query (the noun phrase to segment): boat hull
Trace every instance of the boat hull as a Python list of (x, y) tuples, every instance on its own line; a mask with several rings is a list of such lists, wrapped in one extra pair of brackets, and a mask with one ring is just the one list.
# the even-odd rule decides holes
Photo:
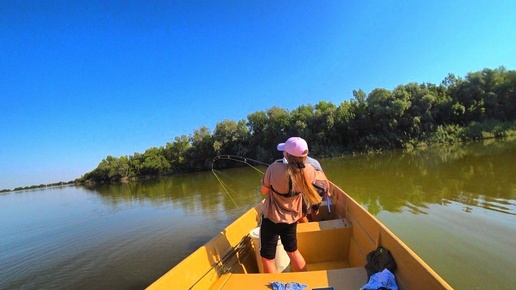
[(438, 274), (377, 219), (336, 185), (331, 184), (331, 207), (329, 212), (324, 204), (320, 209), (319, 221), (298, 224), (298, 247), (307, 262), (308, 272), (265, 274), (259, 273), (256, 255), (249, 233), (259, 225), (262, 205), (264, 203), (259, 203), (236, 220), (217, 235), (190, 255), (152, 284), (146, 289), (242, 289), (242, 285), (246, 285), (245, 289), (270, 289), (269, 281), (294, 281), (308, 285), (309, 289), (317, 287), (332, 286), (336, 289), (358, 289), (368, 281), (365, 269), (366, 255), (380, 246), (389, 249), (397, 264), (396, 279), (399, 289), (453, 289)]

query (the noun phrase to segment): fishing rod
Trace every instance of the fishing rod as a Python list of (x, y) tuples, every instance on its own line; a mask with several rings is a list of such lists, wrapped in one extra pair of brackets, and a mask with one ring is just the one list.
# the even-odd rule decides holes
[[(270, 164), (257, 160), (241, 156), (235, 155), (218, 155), (214, 157), (212, 165), (213, 167), (214, 162), (218, 160), (230, 160), (244, 163), (256, 169), (255, 167), (251, 165), (248, 161), (250, 161), (257, 164), (265, 166), (269, 166)], [(258, 170), (259, 172), (263, 173), (262, 171)]]
[[(212, 165), (212, 172), (222, 186), (226, 193), (230, 198), (237, 208), (239, 207), (229, 192), (229, 190), (233, 191), (236, 195), (236, 192), (230, 189), (230, 187), (218, 176), (214, 167), (215, 162), (219, 160), (227, 160), (239, 162), (245, 164), (249, 166), (258, 172), (264, 175), (264, 172), (248, 162), (250, 162), (267, 167), (271, 165), (264, 162), (257, 160), (241, 156), (235, 155), (218, 155), (213, 158)], [(329, 214), (331, 212), (331, 201), (328, 195), (326, 195), (326, 200)], [(243, 181), (242, 184), (246, 184)]]
[[(235, 155), (218, 155), (213, 158), (211, 168), (212, 172), (222, 186), (227, 195), (228, 195), (238, 209), (238, 206), (229, 191), (231, 191), (236, 194), (236, 192), (229, 187), (219, 176), (217, 172), (222, 173), (214, 168), (215, 163), (220, 160), (226, 160), (238, 162), (245, 164), (261, 174), (264, 174), (264, 171), (261, 170), (254, 165), (253, 164), (261, 165), (266, 167), (270, 164), (253, 159), (241, 156)], [(247, 185), (246, 183), (240, 182), (241, 184)], [(236, 178), (232, 178), (233, 180), (237, 180)]]

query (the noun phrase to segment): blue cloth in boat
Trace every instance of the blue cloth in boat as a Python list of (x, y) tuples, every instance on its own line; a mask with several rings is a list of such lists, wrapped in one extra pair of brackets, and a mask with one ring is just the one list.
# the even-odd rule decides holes
[(303, 290), (309, 286), (302, 284), (301, 284), (297, 282), (293, 282), (285, 283), (274, 281), (276, 282), (271, 282), (269, 283), (272, 287), (273, 290)]
[(398, 287), (395, 278), (394, 274), (391, 272), (386, 268), (383, 271), (373, 274), (370, 278), (367, 284), (366, 284), (360, 289), (365, 290), (374, 290), (381, 289), (398, 290)]

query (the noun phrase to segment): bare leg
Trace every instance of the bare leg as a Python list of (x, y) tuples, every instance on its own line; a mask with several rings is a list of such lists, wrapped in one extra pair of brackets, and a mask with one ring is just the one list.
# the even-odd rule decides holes
[(287, 252), (288, 255), (290, 259), (290, 261), (294, 271), (297, 272), (303, 271), (307, 271), (306, 261), (299, 251), (300, 250), (297, 250), (293, 252)]
[(263, 257), (261, 257), (262, 262), (263, 266), (263, 269), (265, 273), (277, 273), (278, 271), (274, 259), (270, 260)]

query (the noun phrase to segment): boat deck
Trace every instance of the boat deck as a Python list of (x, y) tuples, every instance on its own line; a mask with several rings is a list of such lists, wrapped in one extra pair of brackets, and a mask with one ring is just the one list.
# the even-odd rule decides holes
[(282, 283), (295, 282), (307, 285), (309, 289), (359, 289), (367, 283), (367, 273), (365, 269), (366, 255), (381, 245), (389, 250), (397, 263), (396, 280), (400, 290), (412, 289), (447, 290), (453, 289), (419, 257), (379, 221), (337, 186), (332, 185), (332, 199), (331, 210), (325, 211), (326, 206), (321, 207), (315, 222), (297, 224), (298, 248), (307, 262), (307, 272), (259, 273), (260, 256), (256, 249), (254, 237), (249, 233), (259, 225), (262, 202), (256, 205), (204, 245), (195, 251), (147, 288), (151, 290), (170, 289), (205, 289), (222, 290), (245, 289), (272, 289), (271, 282), (278, 282)]
[(347, 250), (342, 249), (351, 234), (352, 226), (348, 219), (334, 219), (324, 221), (298, 224), (299, 247), (307, 262), (307, 267), (308, 271), (304, 272), (262, 273), (228, 273), (221, 276), (218, 280), (210, 289), (215, 290), (248, 289), (271, 289), (270, 283), (275, 281), (283, 283), (296, 282), (307, 285), (308, 289), (321, 288), (332, 286), (336, 289), (358, 289), (367, 282), (367, 275), (364, 267), (353, 267), (347, 258)]
[(307, 289), (322, 288), (331, 286), (335, 289), (360, 289), (360, 287), (367, 283), (367, 274), (364, 267), (355, 267), (351, 268), (300, 272), (279, 273), (269, 274), (235, 274), (229, 273), (224, 275), (218, 280), (216, 284), (211, 287), (210, 290), (221, 290), (244, 289), (254, 290), (265, 289), (271, 290), (270, 282), (280, 282), (285, 283), (292, 282), (296, 282), (307, 285)]

